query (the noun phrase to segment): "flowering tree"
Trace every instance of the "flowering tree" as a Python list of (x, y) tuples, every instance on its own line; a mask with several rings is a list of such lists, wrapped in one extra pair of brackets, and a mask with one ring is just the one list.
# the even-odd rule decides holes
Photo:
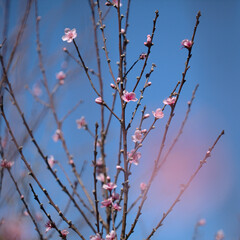
[[(1, 174), (0, 191), (4, 193), (4, 179), (11, 181), (18, 197), (1, 194), (4, 202), (14, 201), (18, 221), (14, 219), (16, 228), (12, 229), (13, 220), (2, 216), (0, 236), (6, 239), (31, 239), (24, 235), (24, 228), (21, 224), (21, 218), (28, 216), (31, 220), (35, 230), (33, 234), (36, 239), (55, 239), (57, 233), (61, 239), (73, 239), (110, 240), (135, 238), (134, 231), (143, 212), (143, 208), (150, 190), (160, 170), (168, 159), (182, 133), (188, 118), (198, 85), (194, 88), (184, 119), (171, 144), (166, 146), (169, 130), (185, 84), (194, 45), (201, 12), (197, 12), (196, 21), (190, 39), (184, 39), (181, 43), (186, 59), (185, 66), (181, 78), (162, 101), (158, 108), (151, 111), (147, 106), (141, 107), (145, 91), (151, 88), (152, 84), (150, 80), (156, 66), (155, 64), (149, 65), (159, 14), (156, 10), (152, 29), (146, 30), (146, 42), (142, 42), (145, 52), (141, 53), (134, 63), (128, 65), (127, 58), (129, 41), (127, 37), (131, 0), (126, 1), (126, 6), (122, 6), (121, 1), (108, 0), (104, 2), (89, 0), (93, 32), (96, 69), (91, 69), (77, 41), (79, 36), (78, 30), (81, 26), (74, 28), (65, 28), (63, 37), (58, 39), (65, 42), (63, 51), (68, 60), (73, 60), (89, 83), (89, 90), (96, 95), (91, 100), (99, 109), (100, 117), (89, 121), (84, 114), (80, 117), (75, 119), (75, 129), (84, 129), (92, 139), (90, 144), (92, 151), (88, 153), (88, 162), (92, 162), (86, 167), (81, 155), (73, 156), (72, 149), (74, 140), (66, 137), (67, 133), (63, 126), (68, 118), (84, 103), (84, 99), (80, 99), (75, 105), (60, 118), (57, 107), (58, 91), (65, 87), (69, 74), (63, 69), (56, 74), (57, 82), (53, 85), (48, 76), (41, 43), (40, 28), (41, 18), (38, 12), (38, 1), (28, 0), (25, 12), (14, 43), (10, 45), (7, 35), (2, 43), (0, 57), (2, 73), (0, 86), (1, 92), (0, 106), (1, 110)], [(37, 120), (32, 120), (18, 94), (20, 90), (15, 86), (14, 77), (11, 73), (12, 64), (26, 29), (26, 22), (30, 13), (34, 13), (37, 55), (41, 78), (40, 82), (35, 82), (32, 88), (26, 86), (35, 102), (43, 106), (42, 112), (37, 111)], [(162, 138), (159, 142), (158, 153), (155, 159), (148, 159), (152, 166), (148, 179), (139, 183), (139, 196), (132, 202), (130, 183), (135, 175), (135, 167), (141, 168), (142, 156), (141, 152), (146, 141), (151, 138), (151, 132), (159, 129), (163, 131)], [(155, 233), (162, 225), (209, 157), (224, 132), (223, 130), (206, 151), (196, 170), (192, 174), (180, 190), (168, 209), (159, 218), (155, 225), (147, 231), (143, 239), (152, 239)], [(50, 154), (51, 148), (40, 142), (40, 138), (36, 132), (40, 121), (48, 114), (54, 119), (54, 133), (51, 140), (61, 148), (61, 159), (55, 158), (54, 154)], [(117, 16), (117, 23), (118, 41), (115, 47), (118, 51), (117, 68), (111, 63), (106, 34), (106, 17), (110, 11)], [(107, 157), (111, 140), (117, 148), (114, 159), (110, 162)], [(115, 128), (119, 128), (118, 136), (108, 141), (109, 132), (113, 123)], [(129, 80), (129, 76), (135, 68), (140, 68), (140, 73), (136, 81)], [(196, 240), (198, 227), (205, 225), (205, 220), (201, 219), (196, 225), (193, 238)], [(92, 185), (88, 183), (91, 176), (83, 177), (84, 171), (92, 174)], [(224, 239), (223, 231), (219, 231), (216, 235), (216, 239)], [(20, 165), (24, 170), (21, 174), (15, 172)], [(5, 50), (7, 45), (11, 52), (8, 58)], [(105, 78), (102, 70), (105, 63), (107, 70)], [(122, 14), (122, 7), (126, 8), (126, 15)], [(32, 148), (36, 151), (35, 155), (28, 150)], [(104, 57), (100, 52), (101, 44), (104, 52)], [(112, 94), (112, 99), (108, 97), (108, 92)], [(110, 75), (112, 81), (106, 82)], [(16, 123), (11, 116), (18, 119)], [(69, 50), (69, 45), (73, 47), (72, 51)], [(34, 164), (33, 158), (38, 161)]]

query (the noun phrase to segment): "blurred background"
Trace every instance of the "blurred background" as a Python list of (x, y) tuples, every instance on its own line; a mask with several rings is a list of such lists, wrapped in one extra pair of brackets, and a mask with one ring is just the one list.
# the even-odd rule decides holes
[[(191, 110), (187, 124), (179, 141), (155, 180), (143, 209), (143, 213), (131, 239), (145, 239), (175, 199), (180, 189), (180, 185), (186, 183), (209, 148), (223, 129), (225, 133), (208, 160), (179, 202), (152, 239), (174, 240), (179, 239), (192, 239), (195, 225), (202, 218), (206, 219), (206, 225), (199, 228), (197, 239), (213, 239), (218, 229), (223, 229), (226, 239), (232, 240), (240, 238), (240, 188), (240, 165), (239, 161), (240, 149), (239, 77), (240, 35), (240, 0), (181, 0), (148, 0), (131, 1), (130, 8), (127, 53), (128, 69), (147, 48), (143, 44), (146, 40), (146, 36), (152, 32), (152, 22), (155, 16), (155, 10), (160, 10), (151, 53), (145, 73), (149, 72), (153, 62), (157, 66), (149, 79), (153, 85), (146, 89), (140, 110), (146, 105), (151, 117), (144, 122), (144, 128), (148, 128), (153, 120), (151, 112), (163, 106), (162, 101), (169, 96), (176, 84), (181, 78), (187, 56), (187, 49), (181, 49), (181, 40), (191, 38), (196, 20), (195, 16), (200, 9), (202, 14), (195, 38), (189, 70), (186, 77), (186, 82), (179, 100), (167, 139), (166, 148), (173, 141), (184, 118), (188, 102), (196, 85), (200, 84)], [(76, 62), (63, 51), (64, 46), (77, 59), (77, 53), (72, 43), (62, 42), (65, 27), (76, 28), (78, 34), (76, 41), (83, 56), (86, 65), (91, 69), (97, 70), (90, 6), (87, 0), (64, 0), (52, 1), (42, 0), (37, 2), (40, 19), (40, 36), (42, 52), (49, 86), (52, 90), (58, 82), (55, 75), (62, 70), (66, 73), (65, 84), (59, 86), (54, 97), (57, 113), (60, 119), (82, 99), (83, 103), (63, 122), (63, 133), (70, 151), (74, 158), (79, 172), (84, 167), (82, 177), (90, 193), (93, 188), (92, 166), (94, 141), (87, 131), (77, 129), (76, 120), (84, 115), (90, 129), (94, 132), (94, 125), (96, 121), (100, 122), (100, 107), (94, 101), (96, 97), (83, 71)], [(41, 103), (36, 101), (31, 93), (37, 84), (42, 90), (40, 99), (45, 102), (49, 101), (43, 86), (36, 48), (35, 12), (33, 2), (27, 19), (25, 28), (8, 71), (9, 78), (26, 117), (35, 134), (37, 140), (47, 155), (53, 155), (62, 165), (72, 179), (74, 178), (60, 142), (54, 142), (52, 137), (57, 128), (51, 111)], [(31, 142), (14, 107), (5, 92), (5, 110), (18, 139), (24, 146), (24, 153), (44, 186), (52, 193), (53, 198), (60, 207), (65, 207), (67, 199), (55, 182)], [(140, 193), (139, 183), (148, 181), (160, 144), (165, 124), (170, 112), (170, 107), (165, 109), (165, 118), (156, 122), (156, 129), (150, 133), (141, 149), (142, 157), (138, 166), (132, 166), (132, 174), (130, 178), (130, 203), (134, 201)], [(5, 62), (8, 63), (28, 1), (0, 0), (0, 42), (7, 38), (2, 51)], [(28, 233), (23, 239), (35, 239), (36, 235), (30, 219), (24, 215), (24, 208), (6, 171), (3, 177), (0, 204), (0, 218), (24, 219), (21, 223), (25, 225)], [(0, 120), (1, 137), (7, 141), (5, 152), (8, 159), (16, 163), (12, 170), (24, 194), (30, 202), (30, 206), (37, 214), (40, 210), (29, 189), (28, 183), (32, 181), (20, 159), (11, 140), (7, 135), (4, 121)], [(108, 48), (114, 75), (117, 77), (118, 46), (117, 9), (105, 7), (105, 0), (101, 0), (102, 11), (107, 14), (104, 20)], [(117, 121), (113, 118), (106, 141), (106, 160), (111, 178), (115, 176), (119, 136), (119, 126)], [(98, 35), (103, 70), (104, 94), (107, 103), (111, 106), (113, 89), (109, 86), (112, 81), (106, 63), (105, 55), (101, 48), (103, 44), (99, 30)], [(77, 225), (88, 239), (92, 234), (72, 205), (67, 215)], [(144, 63), (140, 61), (128, 76), (128, 90), (132, 89)], [(138, 112), (129, 133), (129, 150), (134, 147), (131, 137), (139, 123), (142, 111)], [(59, 218), (36, 185), (35, 190), (53, 217)], [(129, 229), (136, 215), (137, 206), (129, 214), (127, 229)], [(136, 104), (132, 102), (127, 105), (128, 121)], [(128, 1), (122, 0), (121, 12), (125, 15)], [(44, 233), (46, 220), (44, 215), (43, 220), (39, 220), (39, 225)], [(64, 183), (68, 184), (60, 168), (55, 166)], [(145, 76), (136, 91), (137, 99), (145, 80)], [(120, 115), (119, 98), (117, 98), (115, 113)], [(69, 239), (75, 239), (73, 231), (69, 230)], [(99, 88), (97, 78), (93, 75), (94, 84)], [(121, 177), (117, 187), (119, 192), (121, 185)], [(61, 228), (67, 229), (66, 223), (62, 223)], [(89, 215), (94, 224), (95, 219)], [(109, 113), (105, 111), (107, 120)], [(52, 239), (56, 239), (56, 233)]]

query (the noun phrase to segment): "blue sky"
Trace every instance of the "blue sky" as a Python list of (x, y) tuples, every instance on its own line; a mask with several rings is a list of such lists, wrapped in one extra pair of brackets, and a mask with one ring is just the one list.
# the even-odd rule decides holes
[[(240, 207), (239, 174), (240, 166), (239, 162), (240, 118), (238, 99), (240, 83), (239, 77), (240, 35), (240, 2), (236, 0), (193, 0), (174, 1), (170, 0), (138, 0), (131, 3), (128, 34), (130, 42), (128, 46), (127, 61), (130, 66), (146, 48), (143, 44), (151, 30), (155, 9), (160, 10), (152, 51), (147, 68), (148, 72), (152, 63), (158, 65), (151, 77), (152, 87), (146, 90), (143, 103), (147, 105), (148, 113), (162, 106), (162, 100), (169, 95), (178, 80), (180, 81), (188, 51), (181, 49), (181, 41), (186, 38), (191, 38), (197, 12), (200, 10), (202, 14), (196, 36), (186, 83), (176, 110), (176, 114), (169, 132), (168, 143), (173, 139), (184, 117), (188, 101), (196, 84), (200, 85), (193, 104), (188, 123), (181, 139), (157, 178), (143, 210), (144, 212), (132, 239), (143, 239), (157, 223), (176, 197), (181, 183), (185, 183), (197, 166), (199, 161), (223, 128), (226, 133), (214, 150), (213, 154), (164, 224), (153, 239), (173, 240), (178, 239), (191, 239), (195, 223), (201, 218), (206, 218), (207, 224), (199, 230), (199, 239), (214, 239), (214, 235), (219, 229), (223, 229), (227, 239), (238, 239), (240, 234), (238, 228)], [(40, 33), (47, 76), (52, 87), (56, 83), (55, 75), (61, 68), (62, 63), (66, 60), (66, 56), (62, 51), (62, 47), (67, 47), (71, 53), (77, 56), (72, 45), (61, 40), (65, 27), (76, 28), (78, 35), (76, 40), (89, 68), (96, 69), (95, 55), (89, 5), (87, 0), (50, 1), (43, 0), (39, 2), (39, 14), (42, 18), (40, 22)], [(99, 121), (99, 107), (94, 102), (95, 96), (84, 74), (74, 61), (67, 59), (68, 63), (66, 70), (68, 77), (65, 86), (59, 90), (56, 100), (59, 116), (63, 116), (80, 98), (85, 102), (67, 120), (63, 127), (64, 133), (71, 150), (76, 159), (81, 159), (77, 165), (81, 166), (83, 160), (88, 160), (88, 165), (83, 177), (87, 180), (91, 178), (92, 140), (85, 132), (76, 130), (75, 120), (84, 115), (93, 131), (95, 121)], [(35, 40), (34, 15), (32, 11), (28, 23), (28, 30), (21, 48), (24, 53), (22, 56), (25, 61), (18, 70), (21, 75), (14, 74), (16, 83), (23, 84), (28, 83), (30, 87), (41, 78), (38, 68)], [(133, 168), (130, 201), (135, 199), (141, 181), (147, 180), (158, 149), (166, 118), (156, 125), (156, 131), (152, 132), (142, 149), (142, 158), (139, 166)], [(58, 158), (63, 157), (62, 162), (66, 160), (59, 143), (53, 143), (51, 137), (56, 127), (50, 113), (40, 126), (36, 136), (48, 154), (53, 154)], [(118, 59), (116, 10), (112, 9), (105, 21), (107, 42), (114, 72), (117, 76), (117, 64)], [(112, 177), (115, 172), (115, 163), (119, 130), (114, 119), (107, 140), (107, 159)], [(9, 35), (13, 36), (17, 20), (22, 13), (18, 1), (11, 1), (11, 7)], [(103, 69), (106, 101), (111, 103), (111, 78), (104, 62)], [(30, 111), (35, 106), (30, 95), (26, 92), (20, 97), (28, 117), (32, 117)], [(128, 75), (129, 87), (133, 86), (141, 68), (141, 63)], [(140, 116), (140, 111), (129, 133), (129, 138), (133, 133)], [(127, 0), (122, 0), (123, 6), (121, 10), (125, 15)], [(130, 103), (127, 110), (130, 115), (134, 107), (134, 103)], [(135, 209), (129, 217), (129, 226), (135, 214)], [(146, 128), (152, 122), (150, 120), (146, 122)], [(166, 117), (170, 109), (166, 109)], [(101, 55), (105, 61), (103, 51)], [(42, 108), (36, 104), (38, 110)], [(138, 96), (140, 88), (136, 92)]]

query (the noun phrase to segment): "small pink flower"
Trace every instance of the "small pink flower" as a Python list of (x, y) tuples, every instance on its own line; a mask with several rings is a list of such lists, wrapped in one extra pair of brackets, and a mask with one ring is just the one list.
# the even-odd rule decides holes
[(204, 226), (206, 224), (206, 220), (204, 219), (200, 219), (197, 224), (200, 226)]
[(73, 41), (73, 39), (77, 37), (76, 29), (74, 27), (72, 30), (68, 28), (65, 28), (64, 33), (65, 31), (65, 35), (63, 37), (62, 35), (62, 40), (65, 41), (67, 41), (69, 43)]
[(157, 108), (155, 112), (153, 110), (152, 112), (153, 116), (157, 119), (160, 119), (164, 117), (164, 113), (163, 113), (161, 108)]
[(107, 235), (106, 236), (106, 240), (117, 240), (117, 236), (115, 231), (113, 230)]
[(129, 153), (128, 154), (129, 162), (134, 164), (137, 165), (139, 164), (139, 160), (141, 157), (141, 153), (137, 152), (136, 153), (134, 149)]
[(55, 160), (53, 155), (50, 155), (48, 158), (48, 164), (50, 165), (51, 169), (57, 161)]
[(116, 79), (117, 81), (118, 84), (121, 80), (121, 78), (119, 77)]
[(143, 60), (144, 59), (148, 56), (147, 55), (146, 53), (142, 53), (139, 57), (139, 59)]
[(132, 134), (132, 140), (134, 143), (139, 142), (142, 140), (142, 134), (140, 130), (136, 130), (134, 134), (133, 136)]
[(152, 85), (152, 82), (149, 82), (147, 83), (148, 87)]
[(120, 196), (118, 193), (113, 192), (111, 198), (112, 196), (112, 200), (114, 200), (112, 201), (119, 200)]
[(98, 104), (102, 104), (103, 102), (102, 98), (100, 97), (99, 97), (95, 99), (95, 102)]
[(11, 169), (12, 165), (13, 167), (14, 162), (12, 161), (7, 161), (6, 159), (2, 159), (4, 160), (1, 160), (1, 166), (2, 168)]
[(116, 211), (120, 211), (122, 209), (121, 206), (120, 206), (116, 203), (115, 202), (112, 206), (114, 210), (115, 208)]
[(193, 44), (191, 40), (185, 39), (183, 41), (182, 39), (181, 46), (182, 44), (183, 48), (188, 48), (186, 49), (190, 50)]
[(117, 186), (115, 183), (111, 182), (110, 182), (106, 184), (103, 184), (102, 188), (103, 186), (103, 189), (110, 190), (110, 191), (116, 188)]
[(144, 182), (143, 182), (141, 183), (140, 184), (140, 189), (143, 194), (145, 190), (146, 190), (147, 186)]
[(78, 130), (79, 129), (80, 129), (86, 126), (87, 124), (85, 120), (85, 118), (83, 115), (81, 118), (76, 120)]
[(48, 232), (50, 230), (54, 227), (54, 223), (50, 221), (48, 221), (45, 225), (46, 228), (45, 232)]
[(138, 100), (136, 97), (136, 94), (134, 92), (130, 92), (130, 94), (128, 91), (124, 90), (123, 93), (122, 97), (121, 97), (125, 102), (134, 101), (134, 102)]
[(216, 235), (215, 240), (223, 240), (225, 236), (223, 230), (219, 230)]
[(96, 179), (99, 181), (104, 182), (105, 178), (103, 173), (100, 173), (100, 174), (96, 176)]
[(147, 35), (147, 41), (145, 42), (144, 43), (145, 46), (150, 47), (153, 45), (152, 42), (151, 35)]
[(42, 95), (42, 89), (40, 87), (39, 83), (37, 83), (33, 85), (33, 90), (32, 88), (33, 94), (34, 96), (38, 97)]
[(170, 106), (175, 104), (176, 100), (176, 97), (170, 97), (164, 100), (163, 101), (164, 104), (166, 105), (170, 105)]
[(64, 79), (66, 78), (66, 74), (62, 71), (58, 72), (56, 75), (56, 79), (60, 80), (59, 81), (59, 84), (62, 85), (64, 84)]
[(61, 232), (62, 236), (66, 238), (69, 233), (67, 230), (63, 229)]
[(98, 232), (95, 236), (90, 236), (90, 240), (103, 240)]
[(121, 34), (125, 34), (125, 29), (122, 28), (121, 30)]
[(56, 142), (61, 139), (62, 133), (60, 129), (57, 129), (55, 133), (52, 137), (54, 142)]
[(101, 206), (102, 208), (105, 207), (110, 207), (112, 204), (112, 198), (108, 198), (110, 199), (106, 199), (101, 202)]

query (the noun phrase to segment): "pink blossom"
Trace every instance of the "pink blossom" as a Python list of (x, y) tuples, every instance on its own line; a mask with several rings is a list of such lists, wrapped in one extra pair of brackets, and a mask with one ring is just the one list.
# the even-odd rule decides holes
[(223, 240), (225, 236), (223, 230), (219, 230), (216, 235), (215, 240)]
[(121, 80), (121, 78), (119, 77), (116, 79), (117, 81), (118, 84)]
[(48, 164), (50, 165), (51, 169), (57, 161), (55, 160), (53, 155), (50, 155), (48, 158)]
[(66, 78), (66, 74), (62, 71), (58, 72), (56, 75), (56, 79), (60, 80), (59, 81), (59, 84), (62, 85), (64, 84), (64, 79)]
[(118, 193), (113, 192), (111, 198), (112, 196), (112, 200), (114, 200), (112, 201), (119, 200), (120, 196)]
[(69, 233), (67, 230), (63, 229), (61, 232), (62, 236), (66, 238)]
[(152, 85), (152, 82), (149, 82), (147, 83), (148, 87)]
[(96, 179), (99, 181), (104, 182), (105, 178), (103, 173), (100, 173), (100, 174), (96, 176)]
[(99, 97), (95, 99), (95, 102), (98, 104), (102, 104), (103, 102), (102, 98), (100, 97)]
[(141, 153), (137, 152), (136, 153), (134, 149), (129, 153), (128, 154), (129, 162), (134, 164), (137, 165), (139, 164), (139, 160), (141, 157)]
[(37, 83), (33, 85), (33, 90), (32, 88), (33, 94), (34, 96), (38, 97), (42, 95), (42, 89), (40, 87), (39, 83)]
[(140, 189), (142, 193), (146, 190), (147, 186), (143, 181), (141, 184), (140, 182)]
[(153, 110), (152, 112), (153, 116), (157, 119), (160, 119), (164, 117), (164, 113), (163, 113), (161, 108), (157, 108), (155, 112)]
[(52, 137), (54, 142), (56, 142), (61, 139), (62, 133), (60, 129), (57, 129), (55, 133)]
[(49, 221), (45, 224), (46, 230), (45, 231), (47, 232), (53, 228), (54, 227), (54, 223), (50, 221)]
[(133, 136), (132, 134), (132, 141), (136, 143), (136, 142), (140, 142), (142, 139), (142, 134), (140, 130), (136, 130), (134, 134)]
[(186, 49), (190, 50), (193, 44), (193, 42), (191, 40), (185, 39), (183, 41), (182, 39), (181, 46), (182, 44), (183, 48), (188, 48)]
[(98, 232), (95, 236), (90, 236), (90, 240), (103, 240)]
[(197, 224), (200, 226), (204, 226), (206, 224), (206, 220), (204, 219), (200, 219)]
[(121, 30), (121, 34), (125, 34), (125, 29), (122, 28)]
[(65, 41), (67, 41), (69, 43), (73, 41), (73, 39), (77, 37), (76, 29), (74, 27), (72, 30), (68, 28), (65, 28), (64, 33), (65, 31), (65, 35), (63, 37), (62, 35), (62, 40)]
[(110, 182), (106, 184), (103, 184), (102, 188), (103, 186), (103, 189), (110, 190), (110, 191), (116, 188), (117, 186), (115, 183), (111, 182)]
[(7, 161), (6, 159), (2, 159), (4, 160), (1, 160), (1, 166), (2, 168), (11, 169), (12, 165), (13, 167), (14, 162), (12, 161)]
[(150, 47), (153, 45), (152, 42), (151, 35), (147, 35), (147, 41), (145, 42), (144, 43), (145, 46)]
[(81, 118), (76, 120), (78, 130), (79, 129), (80, 129), (86, 126), (87, 124), (85, 120), (85, 118), (83, 115)]
[(116, 211), (120, 211), (122, 209), (121, 206), (120, 206), (116, 203), (115, 202), (112, 206), (114, 210), (115, 208)]
[(103, 200), (101, 203), (101, 207), (103, 208), (104, 207), (108, 207), (112, 205), (112, 198), (110, 198)]
[(166, 105), (170, 105), (170, 106), (174, 104), (175, 104), (176, 100), (176, 97), (170, 97), (164, 100), (163, 101), (164, 104)]
[(117, 240), (117, 236), (115, 231), (112, 230), (107, 236), (106, 234), (106, 240)]
[(121, 97), (125, 102), (134, 101), (134, 102), (138, 100), (136, 97), (136, 94), (134, 92), (130, 92), (130, 94), (128, 91), (124, 90), (123, 93), (122, 97)]

